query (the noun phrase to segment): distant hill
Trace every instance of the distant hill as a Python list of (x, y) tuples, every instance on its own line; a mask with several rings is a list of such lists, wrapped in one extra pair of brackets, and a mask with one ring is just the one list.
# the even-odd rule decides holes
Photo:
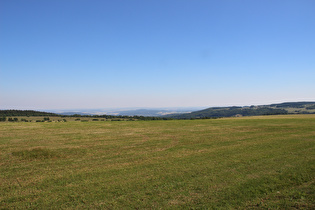
[[(118, 115), (120, 116), (112, 115), (90, 115), (85, 114), (81, 115), (76, 112), (63, 114), (58, 114), (54, 113), (37, 111), (29, 110), (0, 110), (0, 121), (7, 121), (7, 117), (9, 117), (8, 122), (13, 120), (9, 118), (11, 117), (25, 117), (23, 116), (30, 117), (59, 117), (78, 117), (89, 118), (93, 117), (94, 119), (92, 120), (98, 121), (97, 117), (98, 118), (103, 118), (109, 119), (113, 121), (128, 120), (172, 120), (169, 118), (165, 118), (150, 116), (126, 116)], [(14, 121), (18, 121), (18, 118), (14, 118), (15, 120)], [(26, 122), (28, 121), (23, 120)]]
[(228, 117), (239, 116), (246, 116), (269, 115), (292, 114), (315, 114), (315, 102), (288, 102), (284, 103), (267, 105), (252, 106), (248, 106), (240, 107), (242, 106), (222, 107), (214, 107), (210, 108), (185, 114), (177, 114), (167, 115), (164, 117), (168, 117), (176, 119), (185, 119), (208, 118)]
[(152, 118), (157, 119), (160, 117), (160, 119), (172, 118), (173, 119), (187, 119), (210, 118), (230, 117), (237, 116), (246, 116), (269, 115), (292, 114), (315, 114), (315, 102), (284, 102), (286, 103), (272, 104), (268, 105), (250, 106), (213, 107), (198, 111), (194, 111), (189, 113), (173, 114), (168, 114), (166, 113), (179, 112), (183, 112), (187, 110), (164, 110), (142, 109), (135, 110), (121, 111), (113, 115), (95, 114), (88, 114), (81, 112), (66, 112), (57, 114), (55, 113), (38, 111), (28, 110), (0, 110), (0, 117), (28, 116), (71, 116), (75, 117), (80, 116), (84, 117), (84, 116), (88, 117), (92, 115), (94, 117), (114, 118), (121, 117), (128, 118), (128, 116), (138, 116), (144, 119), (148, 120)]
[(118, 112), (119, 114), (120, 115), (135, 116), (135, 115), (140, 116), (160, 116), (162, 112), (168, 112), (165, 110), (159, 110), (143, 109), (136, 109), (138, 110), (134, 110), (120, 111)]
[(313, 105), (314, 107), (315, 103), (315, 102), (284, 102), (286, 103), (274, 104), (269, 105), (270, 107), (283, 108), (307, 108)]
[(178, 114), (189, 113), (193, 111), (197, 111), (203, 109), (199, 107), (166, 107), (164, 108), (124, 108), (98, 109), (66, 110), (46, 110), (47, 112), (51, 112), (56, 113), (62, 115), (100, 115), (131, 116), (141, 116), (160, 117), (164, 117), (164, 115), (171, 114)]
[(17, 116), (59, 116), (59, 115), (55, 113), (45, 112), (29, 110), (0, 110), (0, 116), (8, 117)]
[(189, 113), (192, 111), (190, 110), (177, 110), (173, 109), (169, 110), (159, 109), (138, 109), (136, 110), (119, 111), (116, 113), (120, 115), (135, 116), (149, 116), (158, 117), (162, 117), (168, 114), (172, 114), (177, 113), (175, 114)]

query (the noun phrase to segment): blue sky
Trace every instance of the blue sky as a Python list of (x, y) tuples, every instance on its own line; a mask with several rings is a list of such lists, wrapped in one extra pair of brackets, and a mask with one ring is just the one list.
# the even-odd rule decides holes
[(102, 0), (0, 0), (0, 109), (61, 109), (84, 108), (133, 107), (175, 107), (245, 105), (266, 104), (289, 101), (315, 101), (315, 0), (144, 0), (118, 0), (112, 1)]

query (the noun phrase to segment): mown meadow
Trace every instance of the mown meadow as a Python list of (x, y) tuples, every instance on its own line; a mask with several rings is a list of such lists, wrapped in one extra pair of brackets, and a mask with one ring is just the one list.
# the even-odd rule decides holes
[(265, 209), (315, 209), (315, 115), (285, 115), (283, 116), (269, 116), (211, 119), (205, 120), (137, 121), (96, 121), (82, 122), (78, 121), (58, 122), (0, 122), (0, 209), (176, 209)]

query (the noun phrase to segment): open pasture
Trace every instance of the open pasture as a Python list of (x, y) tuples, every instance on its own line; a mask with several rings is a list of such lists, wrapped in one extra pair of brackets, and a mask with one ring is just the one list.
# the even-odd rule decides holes
[(315, 199), (314, 181), (315, 173), (315, 115), (286, 115), (284, 116), (269, 116), (199, 120), (143, 121), (92, 121), (88, 122), (70, 121), (61, 123), (35, 122), (4, 122), (0, 124), (0, 209), (84, 209), (88, 208), (95, 209), (160, 209), (217, 208), (221, 209), (236, 208), (259, 209), (264, 208), (297, 209), (315, 209)]

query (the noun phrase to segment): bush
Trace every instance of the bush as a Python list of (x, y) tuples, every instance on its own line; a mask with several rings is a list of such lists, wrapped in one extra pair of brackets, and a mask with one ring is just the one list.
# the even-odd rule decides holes
[(110, 120), (112, 121), (121, 121), (121, 119), (115, 118), (115, 119)]
[(308, 110), (312, 110), (315, 109), (315, 105), (313, 105), (305, 108)]

